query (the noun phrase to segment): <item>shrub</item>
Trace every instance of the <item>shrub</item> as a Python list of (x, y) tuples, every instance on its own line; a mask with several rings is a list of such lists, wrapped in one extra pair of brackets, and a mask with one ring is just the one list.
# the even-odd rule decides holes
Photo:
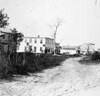
[(9, 76), (10, 74), (9, 75), (10, 65), (9, 67), (7, 58), (1, 55), (0, 56), (0, 78), (4, 78)]
[(100, 52), (96, 51), (92, 54), (91, 59), (94, 60), (98, 60), (96, 61), (100, 60)]
[(14, 74), (18, 74), (27, 75), (29, 73), (40, 71), (42, 71), (44, 69), (49, 68), (60, 65), (61, 62), (67, 58), (67, 56), (63, 55), (64, 56), (60, 56), (62, 55), (58, 56), (50, 54), (41, 54), (25, 53), (18, 53), (15, 55), (16, 54), (11, 54), (10, 57), (10, 59), (11, 57), (10, 62), (7, 57), (6, 60), (4, 55), (2, 56), (0, 56), (0, 75), (1, 77), (12, 76)]
[(27, 74), (29, 72), (35, 72), (40, 71), (47, 68), (53, 67), (61, 64), (59, 63), (64, 60), (66, 57), (67, 56), (54, 56), (51, 54), (40, 54), (26, 53), (18, 53), (17, 56), (17, 62), (14, 67), (16, 75), (17, 74)]

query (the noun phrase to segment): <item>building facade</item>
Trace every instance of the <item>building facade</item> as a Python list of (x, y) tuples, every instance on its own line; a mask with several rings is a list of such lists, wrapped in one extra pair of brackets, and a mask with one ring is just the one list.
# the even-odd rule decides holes
[(80, 50), (81, 54), (85, 54), (83, 55), (89, 54), (93, 54), (95, 50), (95, 44), (91, 43), (82, 43), (84, 44), (80, 45)]
[(3, 47), (5, 52), (15, 52), (16, 50), (16, 42), (14, 40), (14, 35), (10, 29), (6, 28), (0, 28), (0, 43), (1, 43)]
[(24, 37), (24, 38), (19, 47), (17, 51), (18, 52), (26, 52), (39, 53), (52, 53), (54, 50), (54, 39), (46, 37), (42, 37), (38, 36), (39, 37)]
[(69, 46), (62, 46), (61, 49), (61, 54), (63, 54), (72, 55), (77, 54), (78, 46), (71, 46), (67, 45)]

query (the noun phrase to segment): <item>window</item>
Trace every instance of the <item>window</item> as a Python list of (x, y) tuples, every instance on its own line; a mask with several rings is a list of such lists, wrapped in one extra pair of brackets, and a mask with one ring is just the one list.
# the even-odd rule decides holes
[(4, 39), (5, 39), (5, 35), (3, 34), (4, 35), (0, 35), (1, 38)]
[(43, 44), (43, 47), (45, 47), (45, 44)]
[(41, 38), (40, 43), (42, 43), (43, 42)]
[(32, 38), (30, 38), (30, 44), (32, 42)]
[(34, 43), (37, 43), (37, 40), (35, 38)]
[(34, 47), (34, 52), (36, 52), (36, 47)]
[(40, 51), (43, 52), (42, 46), (41, 48), (40, 46)]

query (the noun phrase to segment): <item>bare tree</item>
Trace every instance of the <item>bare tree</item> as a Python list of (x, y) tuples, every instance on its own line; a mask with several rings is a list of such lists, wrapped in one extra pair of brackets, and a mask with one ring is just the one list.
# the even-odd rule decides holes
[(56, 36), (58, 29), (61, 25), (63, 21), (62, 20), (61, 18), (57, 18), (56, 23), (52, 25), (49, 25), (49, 27), (53, 27), (54, 29), (53, 37), (54, 39), (54, 56), (56, 54), (55, 49), (56, 51)]

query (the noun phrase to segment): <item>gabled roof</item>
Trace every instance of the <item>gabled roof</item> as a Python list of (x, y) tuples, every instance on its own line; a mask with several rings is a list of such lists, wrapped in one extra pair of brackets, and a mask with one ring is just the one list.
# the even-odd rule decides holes
[(12, 33), (11, 29), (5, 28), (0, 28), (0, 33), (6, 33), (11, 34)]

